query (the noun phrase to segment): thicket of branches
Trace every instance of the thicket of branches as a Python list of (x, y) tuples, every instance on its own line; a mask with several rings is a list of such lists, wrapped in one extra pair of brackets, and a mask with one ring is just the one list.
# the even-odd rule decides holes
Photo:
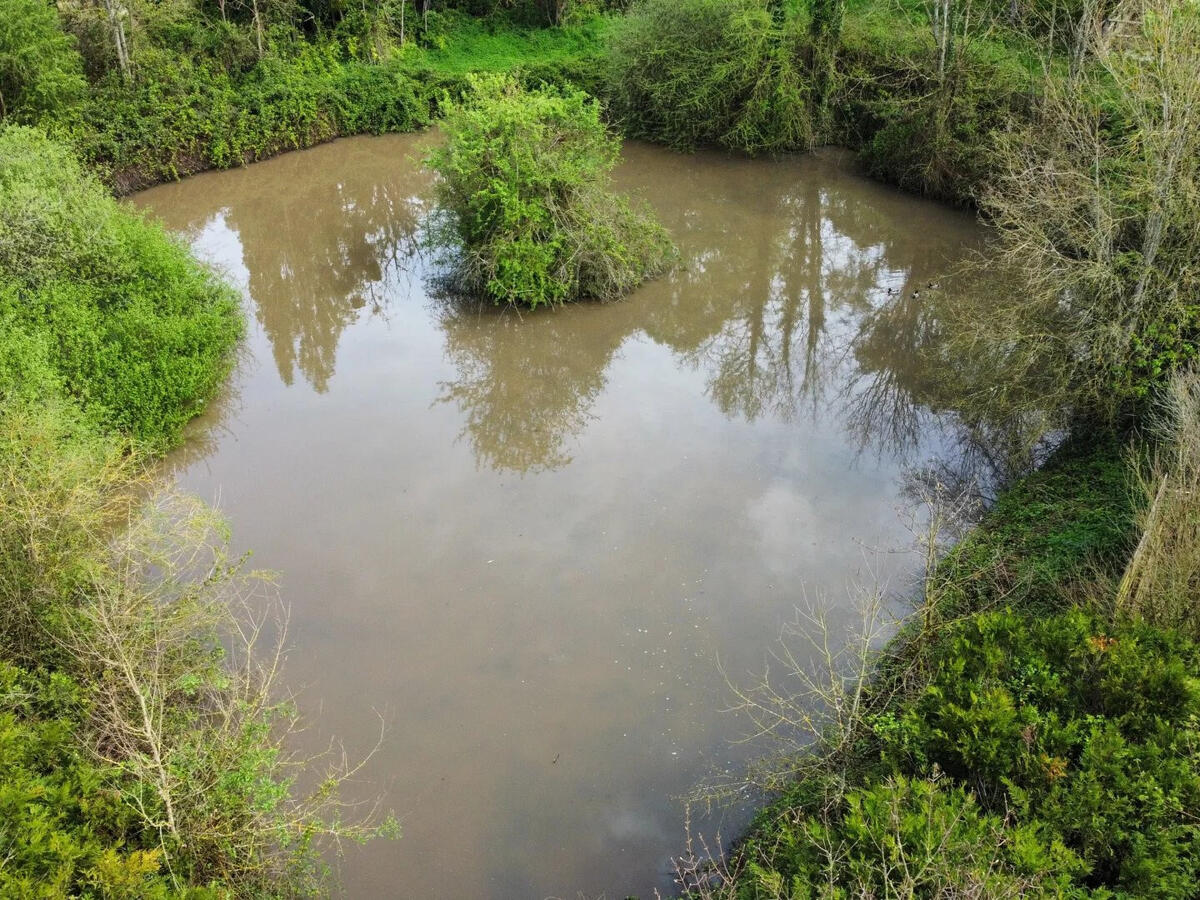
[(973, 360), (967, 384), (977, 405), (1008, 415), (1041, 415), (1046, 427), (1064, 427), (1080, 416), (1111, 423), (1144, 407), (1170, 374), (1196, 357), (1200, 320), (1200, 78), (1200, 10), (1195, 5), (1153, 1), (1121, 4), (1087, 33), (1087, 59), (1069, 77), (1047, 77), (1036, 121), (1010, 129), (997, 140), (998, 174), (980, 200), (998, 236), (997, 297), (946, 309), (951, 329), (944, 364), (953, 373), (958, 360)]
[[(227, 530), (211, 510), (193, 499), (162, 490), (144, 459), (123, 439), (107, 437), (67, 405), (0, 403), (0, 594), (4, 599), (0, 631), (0, 655), (7, 672), (52, 671), (58, 686), (76, 697), (64, 710), (72, 724), (40, 752), (66, 753), (74, 777), (92, 780), (118, 801), (67, 818), (62, 803), (82, 798), (42, 791), (6, 829), (14, 840), (84, 844), (78, 854), (31, 853), (0, 869), (0, 892), (41, 881), (56, 881), (66, 896), (92, 886), (116, 896), (158, 896), (162, 891), (209, 885), (242, 897), (319, 893), (326, 883), (319, 842), (363, 839), (394, 828), (371, 808), (347, 807), (340, 798), (340, 786), (358, 770), (338, 752), (314, 759), (297, 754), (293, 737), (299, 719), (279, 680), (287, 617), (267, 578), (228, 556)], [(19, 747), (28, 728), (45, 727), (47, 716), (35, 706), (0, 724)], [(16, 709), (17, 697), (7, 691), (0, 699), (4, 709)], [(12, 786), (11, 772), (0, 792)]]
[(451, 248), (452, 279), (458, 289), (484, 296), (495, 302), (533, 307), (581, 299), (610, 300), (621, 296), (667, 267), (673, 251), (669, 238), (646, 207), (637, 207), (612, 189), (609, 176), (619, 157), (619, 142), (602, 121), (598, 104), (582, 92), (527, 91), (507, 77), (475, 79), (471, 95), (448, 108), (443, 127), (447, 141), (429, 155), (429, 163), (440, 177), (435, 189), (443, 219), (433, 235), (441, 246)]

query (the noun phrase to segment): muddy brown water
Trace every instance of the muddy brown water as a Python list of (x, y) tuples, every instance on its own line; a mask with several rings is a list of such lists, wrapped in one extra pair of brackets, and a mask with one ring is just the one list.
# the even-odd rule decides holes
[[(420, 244), (430, 181), (418, 161), (428, 135), (349, 139), (233, 171), (204, 174), (132, 198), (241, 286), (251, 324), (245, 355), (225, 395), (194, 426), (173, 461), (181, 486), (219, 504), (231, 522), (237, 548), (254, 548), (254, 565), (278, 570), (291, 613), (288, 677), (312, 723), (313, 747), (335, 734), (359, 754), (373, 747), (383, 718), (387, 735), (354, 789), (381, 796), (403, 821), (403, 838), (348, 851), (339, 868), (348, 897), (621, 897), (670, 888), (669, 857), (683, 845), (681, 795), (710, 773), (736, 768), (762, 747), (737, 743), (747, 725), (731, 713), (724, 675), (748, 683), (802, 596), (827, 596), (837, 627), (849, 618), (851, 584), (882, 579), (901, 591), (916, 569), (902, 488), (907, 467), (952, 450), (947, 423), (912, 400), (921, 375), (914, 359), (932, 330), (928, 307), (913, 295), (981, 240), (972, 219), (864, 180), (837, 154), (760, 161), (628, 145), (617, 184), (653, 207), (681, 249), (681, 268), (619, 303), (526, 313), (459, 306), (433, 297), (434, 262)], [(704, 825), (730, 836), (746, 813), (737, 808)]]

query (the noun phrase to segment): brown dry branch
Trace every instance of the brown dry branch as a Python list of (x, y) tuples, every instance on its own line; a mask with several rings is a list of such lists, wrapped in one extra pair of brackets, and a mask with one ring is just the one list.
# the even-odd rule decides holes
[(1080, 415), (1112, 420), (1140, 402), (1161, 371), (1188, 353), (1198, 314), (1196, 298), (1200, 285), (1200, 66), (1200, 13), (1195, 4), (1160, 0), (1120, 3), (1107, 27), (1097, 16), (1088, 23), (1088, 60), (1074, 79), (1046, 78), (1037, 122), (1004, 135), (995, 147), (1000, 175), (980, 200), (1000, 239), (994, 269), (1018, 281), (998, 296), (950, 310), (952, 335), (945, 354), (945, 371), (959, 373), (972, 405), (1003, 416), (1042, 416), (1046, 428), (1067, 427)]

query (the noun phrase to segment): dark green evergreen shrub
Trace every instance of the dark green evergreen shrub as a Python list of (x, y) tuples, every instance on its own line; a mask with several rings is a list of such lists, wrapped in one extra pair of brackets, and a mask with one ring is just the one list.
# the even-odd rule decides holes
[(1200, 649), (1177, 633), (1140, 624), (1116, 624), (1081, 610), (1041, 619), (1000, 610), (973, 616), (951, 627), (932, 652), (930, 684), (908, 705), (876, 717), (872, 724), (884, 768), (899, 773), (945, 772), (970, 787), (988, 809), (1012, 815), (1018, 824), (1039, 826), (1039, 840), (1048, 848), (1059, 843), (1079, 857), (1086, 871), (1078, 886), (1105, 887), (1132, 896), (1190, 898), (1200, 878), (1200, 825), (1191, 813), (1200, 801), (1200, 770), (1196, 756), (1200, 741)]

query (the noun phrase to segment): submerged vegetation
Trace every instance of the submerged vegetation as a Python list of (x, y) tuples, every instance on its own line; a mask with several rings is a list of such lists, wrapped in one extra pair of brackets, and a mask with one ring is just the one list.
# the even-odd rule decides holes
[(929, 360), (929, 403), (948, 395), (977, 435), (1019, 429), (1025, 447), (1066, 437), (1047, 465), (1004, 491), (980, 526), (945, 554), (936, 548), (942, 514), (932, 505), (923, 604), (882, 650), (874, 627), (831, 664), (829, 687), (798, 671), (799, 691), (768, 686), (741, 694), (764, 726), (792, 743), (753, 778), (776, 795), (728, 859), (684, 859), (681, 888), (697, 897), (1195, 896), (1200, 877), (1198, 722), (1200, 397), (1195, 372), (1200, 286), (1200, 9), (1194, 1), (1016, 0), (643, 0), (634, 4), (567, 2), (368, 3), (102, 0), (97, 4), (0, 0), (0, 859), (0, 893), (16, 896), (278, 896), (322, 889), (318, 836), (368, 837), (371, 823), (341, 814), (338, 767), (301, 795), (286, 740), (295, 712), (275, 692), (277, 623), (207, 509), (157, 490), (149, 466), (221, 386), (242, 328), (235, 295), (158, 228), (118, 205), (109, 193), (355, 133), (412, 130), (444, 116), (447, 144), (431, 155), (459, 282), (494, 301), (535, 306), (620, 296), (665, 266), (670, 244), (658, 225), (608, 189), (619, 146), (606, 125), (684, 150), (710, 144), (756, 154), (848, 145), (875, 177), (952, 202), (977, 205), (993, 228), (1005, 267), (986, 305), (949, 310)]
[(435, 192), (446, 219), (437, 235), (441, 244), (455, 248), (454, 277), (462, 290), (480, 293), (499, 303), (527, 305), (531, 308), (584, 298), (602, 300), (616, 299), (664, 268), (671, 250), (669, 239), (647, 210), (636, 209), (611, 189), (607, 176), (618, 160), (619, 144), (600, 120), (598, 105), (581, 91), (564, 94), (525, 90), (507, 78), (475, 81), (471, 97), (448, 108), (443, 123), (447, 143), (432, 152), (428, 161), (441, 176)]

